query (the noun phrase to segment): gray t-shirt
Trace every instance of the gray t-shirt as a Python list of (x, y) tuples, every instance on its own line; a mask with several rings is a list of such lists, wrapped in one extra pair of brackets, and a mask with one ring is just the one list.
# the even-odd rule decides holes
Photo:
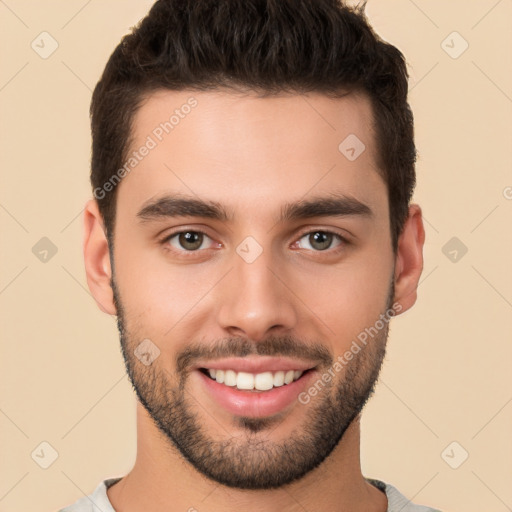
[[(107, 494), (107, 488), (120, 480), (120, 478), (113, 478), (102, 481), (96, 488), (92, 494), (81, 498), (73, 504), (59, 511), (60, 512), (116, 512), (109, 500)], [(440, 512), (439, 510), (428, 507), (413, 504), (408, 500), (394, 487), (379, 480), (366, 478), (367, 481), (385, 493), (388, 500), (388, 507), (387, 512)]]

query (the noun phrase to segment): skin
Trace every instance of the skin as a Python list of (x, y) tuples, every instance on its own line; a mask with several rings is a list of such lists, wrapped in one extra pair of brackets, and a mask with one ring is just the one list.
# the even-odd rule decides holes
[[(353, 93), (337, 100), (318, 94), (288, 95), (266, 98), (219, 91), (159, 91), (149, 96), (134, 118), (132, 150), (141, 146), (156, 127), (193, 95), (199, 103), (118, 185), (114, 262), (112, 266), (102, 218), (94, 200), (87, 202), (84, 219), (84, 254), (88, 286), (102, 312), (117, 314), (111, 280), (114, 266), (116, 287), (122, 299), (127, 332), (132, 340), (151, 339), (162, 352), (153, 364), (168, 376), (169, 384), (176, 385), (175, 358), (192, 340), (208, 347), (216, 341), (234, 337), (252, 340), (255, 346), (272, 336), (292, 336), (299, 341), (315, 340), (334, 358), (346, 352), (359, 333), (373, 324), (386, 309), (390, 282), (394, 285), (393, 303), (399, 304), (401, 314), (416, 302), (416, 290), (423, 266), (424, 230), (420, 206), (412, 203), (395, 255), (392, 250), (386, 185), (377, 171), (371, 105), (366, 95)], [(195, 510), (226, 511), (238, 507), (250, 511), (342, 510), (384, 512), (388, 508), (385, 495), (364, 480), (360, 465), (360, 414), (356, 416), (335, 448), (321, 464), (300, 479), (277, 489), (247, 490), (221, 485), (198, 472), (159, 430), (148, 411), (137, 402), (137, 457), (132, 471), (107, 492), (115, 509), (124, 512), (143, 510)], [(141, 223), (136, 214), (143, 206), (166, 191), (218, 202), (234, 216), (230, 222), (197, 217), (166, 218)], [(325, 216), (302, 220), (277, 222), (283, 204), (328, 195), (334, 191), (355, 198), (371, 208), (373, 216)], [(237, 436), (242, 444), (250, 434), (203, 392), (199, 382), (191, 376), (185, 382), (190, 405), (207, 435), (216, 440)], [(350, 374), (342, 371), (335, 374), (332, 388), (312, 398), (307, 407), (296, 402), (268, 428), (254, 434), (276, 445), (290, 437), (294, 429), (303, 429), (311, 406), (321, 408), (327, 395)], [(162, 239), (179, 230), (200, 230), (209, 235), (201, 249), (191, 255), (178, 245), (176, 236), (169, 252)], [(334, 237), (333, 247), (323, 251), (313, 249), (306, 235), (314, 230), (335, 232), (348, 238), (347, 246)], [(341, 141), (351, 132), (364, 142), (366, 149), (355, 161), (350, 161), (337, 149)], [(249, 265), (235, 250), (247, 236), (252, 236), (262, 248), (262, 254)], [(364, 350), (369, 361), (386, 342), (387, 330)]]

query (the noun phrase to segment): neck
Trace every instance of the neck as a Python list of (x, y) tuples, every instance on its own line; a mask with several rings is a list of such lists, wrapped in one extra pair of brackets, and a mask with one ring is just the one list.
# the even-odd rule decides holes
[(144, 408), (137, 403), (137, 423), (138, 437), (136, 463), (128, 474), (108, 490), (107, 495), (115, 510), (126, 512), (145, 510), (153, 512), (169, 512), (169, 504), (173, 505), (171, 510), (220, 512), (237, 508), (250, 512), (265, 510), (269, 512), (318, 511), (387, 512), (387, 499), (384, 494), (366, 481), (361, 473), (360, 462), (360, 416), (354, 420), (335, 449), (323, 463), (301, 479), (281, 488), (268, 490), (248, 490), (228, 488), (205, 477), (180, 455), (178, 451), (158, 429)]

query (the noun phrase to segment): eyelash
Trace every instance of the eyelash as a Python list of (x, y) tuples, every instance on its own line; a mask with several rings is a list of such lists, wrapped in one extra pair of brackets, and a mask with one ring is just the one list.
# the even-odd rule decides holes
[[(316, 250), (305, 249), (320, 254), (326, 254), (333, 255), (337, 254), (351, 243), (343, 236), (336, 232), (324, 229), (313, 229), (307, 231), (301, 232), (296, 240), (295, 244), (307, 235), (310, 235), (314, 233), (322, 233), (335, 236), (333, 237), (339, 238), (340, 244), (333, 249), (329, 248), (322, 250)], [(178, 252), (182, 257), (188, 258), (208, 249), (200, 249), (189, 251), (185, 250), (185, 249), (178, 251), (170, 246), (169, 243), (172, 238), (184, 233), (194, 233), (203, 235), (206, 237), (212, 239), (203, 231), (195, 229), (184, 229), (174, 232), (166, 236), (161, 242), (162, 245), (165, 251), (171, 252), (175, 254)]]

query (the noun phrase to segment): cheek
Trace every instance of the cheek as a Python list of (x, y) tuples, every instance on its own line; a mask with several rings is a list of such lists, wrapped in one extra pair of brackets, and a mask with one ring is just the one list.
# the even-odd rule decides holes
[(369, 261), (361, 259), (318, 274), (310, 282), (315, 283), (310, 288), (306, 296), (311, 310), (320, 317), (330, 329), (329, 334), (333, 339), (333, 345), (336, 350), (341, 350), (346, 345), (348, 346), (355, 337), (366, 328), (372, 325), (386, 309), (392, 274), (392, 258)]
[(138, 252), (134, 249), (116, 258), (116, 280), (123, 305), (125, 309), (127, 322), (137, 329), (144, 329), (148, 338), (150, 332), (156, 339), (164, 337), (183, 317), (190, 315), (198, 305), (200, 299), (212, 289), (218, 279), (217, 274), (219, 269), (214, 265), (210, 264), (197, 265), (171, 265), (167, 262), (162, 254), (158, 255), (156, 250), (154, 254), (144, 251)]

